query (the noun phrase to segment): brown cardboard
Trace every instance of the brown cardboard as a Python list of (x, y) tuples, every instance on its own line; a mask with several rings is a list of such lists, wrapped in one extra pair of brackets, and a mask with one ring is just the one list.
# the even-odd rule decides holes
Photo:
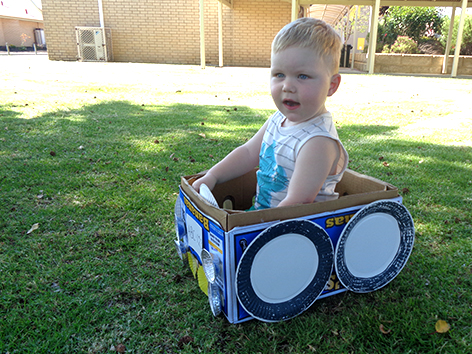
[(247, 212), (243, 211), (251, 207), (256, 188), (256, 169), (238, 178), (216, 186), (213, 193), (220, 207), (226, 199), (230, 199), (233, 203), (235, 211), (214, 207), (204, 200), (190, 185), (197, 179), (204, 175), (203, 174), (181, 177), (181, 187), (183, 191), (200, 210), (217, 221), (226, 232), (236, 227), (257, 224), (264, 222), (289, 219), (312, 215), (324, 212), (333, 211), (353, 206), (368, 204), (377, 200), (394, 198), (398, 196), (398, 190), (395, 186), (369, 176), (363, 175), (351, 170), (347, 170), (335, 190), (340, 194), (340, 198), (330, 201), (305, 204)]

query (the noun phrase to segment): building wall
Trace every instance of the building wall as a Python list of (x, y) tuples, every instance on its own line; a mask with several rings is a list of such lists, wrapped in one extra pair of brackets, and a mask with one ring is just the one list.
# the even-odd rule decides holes
[(12, 19), (0, 18), (0, 45), (3, 46), (7, 43), (18, 47), (31, 47), (35, 41), (34, 33), (34, 29), (39, 28), (43, 28), (42, 24), (38, 22), (27, 21)]
[[(200, 43), (199, 0), (102, 0), (105, 26), (112, 29), (113, 60), (120, 62), (169, 63), (200, 65)], [(233, 9), (223, 5), (223, 39), (224, 65), (237, 66), (270, 66), (270, 46), (273, 38), (280, 28), (289, 22), (291, 17), (291, 4), (283, 0), (233, 0)], [(77, 48), (74, 27), (79, 26), (99, 26), (98, 0), (42, 0), (45, 32), (50, 60), (77, 60)], [(207, 65), (218, 65), (218, 0), (205, 0), (204, 4), (206, 61)]]

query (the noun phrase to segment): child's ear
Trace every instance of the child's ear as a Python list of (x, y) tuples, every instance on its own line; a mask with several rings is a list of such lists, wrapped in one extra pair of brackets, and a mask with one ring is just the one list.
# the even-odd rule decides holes
[(336, 74), (331, 77), (330, 85), (328, 93), (328, 97), (333, 95), (337, 90), (341, 82), (341, 76), (340, 74)]

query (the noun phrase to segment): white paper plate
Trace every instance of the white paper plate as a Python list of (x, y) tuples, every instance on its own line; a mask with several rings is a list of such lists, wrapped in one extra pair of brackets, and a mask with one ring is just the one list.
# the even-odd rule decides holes
[(381, 200), (370, 204), (362, 209), (350, 220), (341, 234), (335, 252), (335, 267), (338, 278), (345, 287), (352, 291), (362, 293), (370, 292), (381, 288), (394, 279), (404, 267), (412, 251), (414, 240), (414, 225), (411, 215), (403, 205), (397, 202), (386, 200)]
[(270, 227), (257, 236), (244, 252), (237, 267), (236, 278), (236, 293), (241, 304), (248, 313), (257, 319), (268, 322), (275, 322), (292, 318), (309, 308), (325, 288), (331, 275), (334, 255), (332, 243), (326, 231), (311, 221), (303, 220), (290, 220), (281, 222)]
[(200, 187), (200, 195), (205, 199), (212, 205), (218, 208), (219, 207), (217, 202), (208, 186), (205, 184), (201, 184)]

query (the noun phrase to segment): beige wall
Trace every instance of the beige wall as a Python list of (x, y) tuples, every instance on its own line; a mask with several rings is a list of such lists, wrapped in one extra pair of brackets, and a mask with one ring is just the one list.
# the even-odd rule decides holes
[[(113, 61), (127, 62), (167, 63), (200, 65), (200, 45), (199, 0), (102, 0), (105, 26), (112, 29)], [(270, 46), (273, 38), (280, 28), (289, 22), (291, 17), (291, 3), (281, 0), (234, 0), (232, 10), (223, 4), (223, 31), (224, 65), (237, 66), (270, 66)], [(50, 60), (77, 60), (77, 48), (74, 27), (79, 26), (99, 26), (98, 0), (42, 0), (45, 32)], [(218, 65), (218, 19), (217, 0), (204, 0), (205, 12), (205, 30), (206, 64), (211, 65)]]
[(42, 24), (38, 22), (25, 21), (12, 19), (0, 18), (0, 46), (4, 46), (6, 42), (7, 44), (19, 47), (25, 46), (26, 47), (31, 47), (35, 41), (34, 34), (34, 29), (39, 28), (43, 28)]
[[(444, 56), (440, 55), (412, 54), (398, 54), (376, 53), (375, 59), (374, 70), (375, 73), (391, 73), (434, 74), (441, 74)], [(472, 75), (472, 56), (460, 56), (458, 64), (458, 75)], [(355, 54), (355, 60), (354, 67), (359, 70), (363, 71), (367, 71), (367, 61), (366, 54), (362, 53)], [(453, 56), (449, 56), (447, 73), (451, 73), (452, 70)]]

